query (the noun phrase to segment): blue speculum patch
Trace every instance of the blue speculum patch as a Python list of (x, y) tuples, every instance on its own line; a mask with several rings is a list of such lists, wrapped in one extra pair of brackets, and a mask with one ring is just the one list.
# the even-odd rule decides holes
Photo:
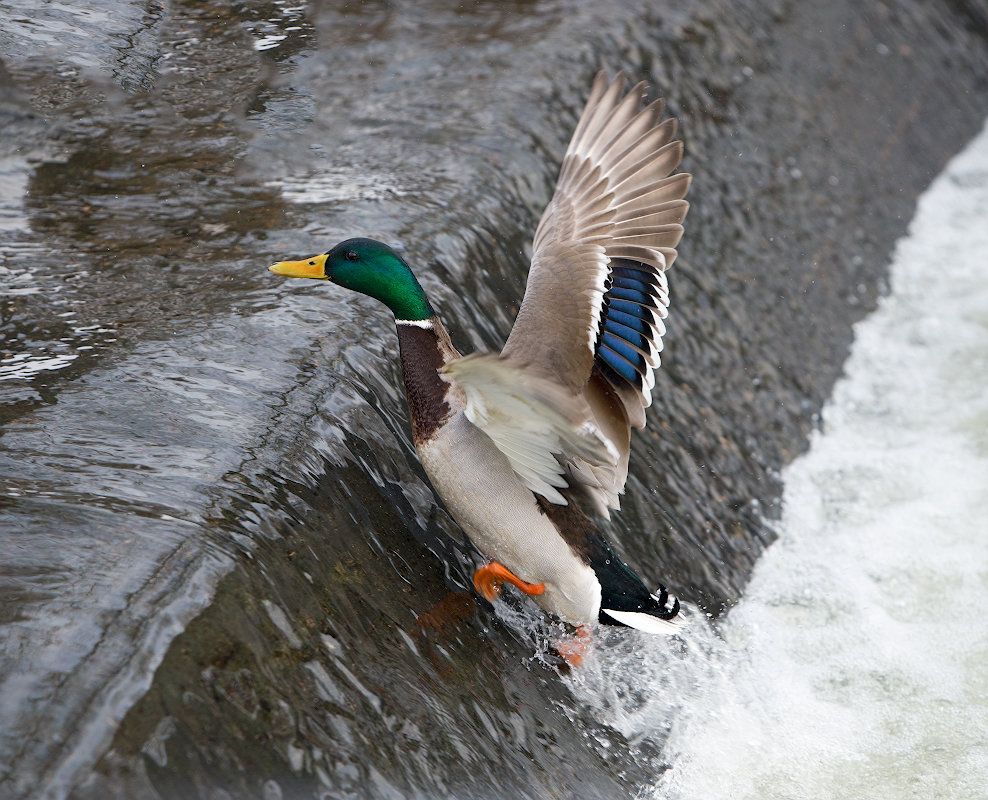
[(640, 388), (649, 367), (643, 353), (651, 352), (652, 321), (653, 317), (650, 309), (658, 307), (654, 295), (658, 287), (659, 276), (648, 267), (624, 260), (621, 266), (611, 266), (608, 287), (604, 295), (600, 334), (597, 345), (597, 359), (630, 383)]
[(625, 299), (637, 303), (654, 307), (655, 303), (647, 291), (643, 291), (639, 289), (622, 287), (614, 285), (607, 291), (606, 295), (620, 299)]
[(643, 356), (633, 347), (623, 339), (610, 333), (605, 331), (601, 338), (601, 343), (618, 354), (639, 369), (645, 369), (645, 361)]
[(640, 333), (636, 330), (620, 323), (614, 319), (609, 315), (605, 325), (605, 331), (609, 332), (619, 337), (643, 352), (649, 352), (649, 344), (646, 336)]
[(647, 335), (648, 331), (648, 326), (645, 320), (639, 315), (627, 313), (612, 306), (607, 311), (606, 318), (608, 326), (615, 323), (638, 332), (638, 333)]
[(598, 360), (602, 362), (614, 372), (637, 388), (641, 388), (643, 381), (641, 373), (629, 362), (608, 347), (603, 345), (599, 347), (597, 355)]

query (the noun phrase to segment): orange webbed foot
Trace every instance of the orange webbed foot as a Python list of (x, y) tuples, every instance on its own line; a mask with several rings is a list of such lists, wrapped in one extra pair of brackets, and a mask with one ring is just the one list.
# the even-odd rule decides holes
[(500, 593), (502, 584), (509, 583), (528, 595), (542, 595), (546, 589), (544, 584), (534, 584), (523, 581), (498, 562), (491, 562), (475, 570), (473, 582), (477, 591), (489, 601), (493, 601), (494, 597)]
[(553, 640), (552, 644), (553, 648), (569, 667), (574, 668), (581, 664), (591, 645), (591, 629), (585, 625), (578, 626), (573, 635), (563, 639)]

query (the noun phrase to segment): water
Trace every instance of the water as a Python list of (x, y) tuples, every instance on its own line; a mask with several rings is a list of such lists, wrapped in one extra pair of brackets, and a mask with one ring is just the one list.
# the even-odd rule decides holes
[(696, 684), (681, 703), (665, 753), (672, 763), (653, 794), (664, 800), (795, 800), (919, 798), (967, 799), (988, 797), (988, 539), (988, 251), (988, 129), (952, 162), (921, 199), (908, 236), (898, 244), (892, 269), (892, 291), (875, 314), (856, 327), (853, 351), (809, 451), (784, 471), (784, 511), (777, 542), (763, 555), (744, 598), (719, 627), (723, 640), (707, 640), (687, 666)]
[[(695, 0), (672, 7), (605, 0), (342, 3), (93, 1), (87, 4), (0, 2), (0, 713), (0, 796), (62, 798), (553, 796), (622, 797), (651, 784), (667, 763), (663, 742), (701, 675), (689, 666), (715, 644), (698, 611), (689, 637), (664, 648), (611, 632), (584, 673), (596, 692), (561, 678), (526, 614), (483, 606), (461, 592), (473, 560), (422, 474), (410, 443), (387, 316), (364, 299), (273, 278), (266, 265), (317, 251), (348, 235), (378, 235), (403, 249), (464, 350), (500, 346), (523, 293), (528, 243), (592, 76), (602, 64), (652, 81), (681, 122), (698, 188), (673, 282), (674, 312), (648, 430), (636, 437), (629, 493), (610, 533), (629, 561), (712, 613), (738, 598), (771, 531), (763, 517), (777, 499), (779, 467), (801, 448), (844, 357), (851, 325), (877, 297), (888, 249), (910, 213), (913, 197), (982, 119), (986, 48), (953, 11), (902, 0), (908, 15), (840, 0), (823, 8), (758, 0)], [(891, 86), (916, 86), (937, 134)], [(883, 101), (858, 103), (862, 90)]]

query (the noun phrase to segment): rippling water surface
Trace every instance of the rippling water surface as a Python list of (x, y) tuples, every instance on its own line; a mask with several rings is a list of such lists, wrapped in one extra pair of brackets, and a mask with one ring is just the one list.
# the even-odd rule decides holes
[[(849, 340), (848, 307), (860, 315), (876, 295), (884, 233), (855, 232), (857, 261), (843, 257), (844, 214), (897, 214), (901, 186), (876, 199), (866, 165), (912, 152), (910, 110), (889, 102), (885, 139), (806, 153), (804, 130), (819, 138), (818, 103), (846, 109), (827, 69), (819, 69), (817, 95), (763, 124), (787, 136), (758, 137), (742, 124), (768, 91), (755, 75), (780, 71), (766, 30), (792, 11), (785, 3), (619, 3), (554, 0), (477, 3), (97, 2), (82, 4), (0, 2), (0, 574), (0, 796), (13, 798), (200, 797), (623, 797), (650, 786), (671, 762), (662, 748), (716, 640), (706, 618), (736, 599), (771, 532), (761, 515), (778, 490), (777, 468), (802, 444)], [(674, 291), (677, 307), (649, 429), (634, 442), (636, 465), (613, 536), (632, 562), (691, 601), (689, 636), (656, 642), (608, 632), (582, 677), (563, 677), (544, 644), (552, 633), (523, 610), (500, 603), (494, 612), (462, 592), (472, 556), (429, 488), (410, 444), (388, 316), (365, 299), (270, 276), (266, 264), (323, 250), (348, 235), (372, 235), (395, 243), (409, 258), (463, 350), (500, 347), (522, 296), (529, 239), (590, 80), (601, 63), (651, 80), (668, 97), (706, 184), (694, 207)], [(854, 73), (881, 60), (870, 31), (904, 37), (940, 30), (923, 17), (895, 19), (868, 10), (838, 63)], [(810, 203), (814, 222), (792, 235), (761, 222)], [(792, 334), (806, 322), (834, 331), (832, 340)]]

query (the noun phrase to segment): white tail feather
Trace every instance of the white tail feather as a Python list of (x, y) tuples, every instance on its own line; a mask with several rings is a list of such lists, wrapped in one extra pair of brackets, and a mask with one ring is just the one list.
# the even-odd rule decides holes
[(659, 635), (672, 635), (680, 632), (681, 627), (675, 620), (665, 620), (643, 612), (633, 612), (605, 609), (601, 610), (616, 621), (627, 626), (647, 633)]

